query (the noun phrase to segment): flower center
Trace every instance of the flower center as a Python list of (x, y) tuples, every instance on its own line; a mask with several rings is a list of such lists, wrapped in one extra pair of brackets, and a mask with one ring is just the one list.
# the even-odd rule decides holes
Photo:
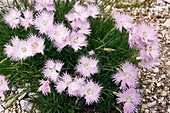
[(144, 31), (143, 34), (144, 38), (148, 37), (148, 33)]
[(78, 12), (76, 13), (80, 16), (82, 16), (82, 12)]
[(151, 53), (152, 50), (152, 47), (150, 46), (149, 45), (148, 49)]
[(0, 86), (3, 85), (3, 80), (0, 79)]
[(34, 45), (32, 45), (34, 49), (38, 48), (39, 44), (36, 42), (34, 43), (32, 44)]
[(59, 31), (55, 31), (55, 35), (58, 36), (60, 36), (61, 35)]
[(88, 87), (87, 92), (89, 95), (93, 94), (93, 92), (94, 92), (92, 88), (89, 88)]
[(132, 97), (130, 95), (126, 100), (127, 104), (128, 103), (132, 102)]
[(56, 71), (55, 67), (52, 67), (51, 70), (52, 73), (56, 72)]
[(122, 19), (120, 22), (122, 25), (123, 27), (125, 24), (123, 20)]
[(73, 43), (77, 44), (79, 42), (77, 38), (73, 40)]
[(43, 26), (45, 26), (49, 23), (48, 22), (47, 20), (43, 20), (42, 23)]
[(26, 49), (28, 48), (24, 47), (20, 49), (22, 50), (22, 52), (24, 53), (28, 50)]
[(90, 67), (90, 63), (85, 63), (84, 66), (84, 67), (87, 71)]
[(128, 79), (131, 75), (129, 72), (125, 72), (124, 75), (124, 79)]
[(94, 14), (94, 11), (93, 10), (89, 10), (90, 15), (91, 14)]
[(16, 20), (16, 16), (12, 16), (12, 20)]

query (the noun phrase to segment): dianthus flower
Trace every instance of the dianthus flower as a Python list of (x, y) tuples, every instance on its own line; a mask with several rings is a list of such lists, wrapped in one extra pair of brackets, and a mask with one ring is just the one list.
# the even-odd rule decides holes
[(43, 72), (44, 76), (48, 78), (54, 82), (58, 82), (56, 81), (58, 80), (61, 69), (64, 64), (60, 61), (48, 60), (47, 60), (45, 64), (45, 66)]
[(69, 86), (72, 81), (72, 80), (71, 76), (67, 73), (64, 73), (64, 76), (60, 78), (60, 80), (56, 82), (56, 86), (54, 87), (56, 87), (56, 91), (61, 94), (64, 90), (65, 92), (65, 89)]
[(98, 102), (99, 100), (99, 98), (102, 87), (96, 83), (92, 82), (94, 81), (90, 81), (88, 82), (82, 87), (80, 92), (81, 96), (84, 96), (86, 100), (86, 103), (89, 105), (93, 103), (94, 102)]
[(28, 41), (31, 45), (32, 47), (32, 51), (34, 55), (38, 53), (40, 53), (44, 54), (44, 49), (45, 47), (44, 42), (45, 42), (43, 38), (35, 36), (36, 35), (30, 35), (28, 39)]
[(119, 84), (121, 82), (120, 88), (122, 89), (126, 89), (127, 88), (126, 85), (128, 85), (130, 87), (136, 87), (136, 82), (138, 78), (137, 76), (138, 74), (138, 68), (137, 68), (132, 64), (128, 62), (125, 63), (121, 65), (121, 70), (117, 73), (114, 75), (113, 76), (114, 79), (116, 84)]
[(32, 25), (33, 25), (33, 13), (31, 11), (27, 10), (23, 12), (24, 17), (25, 18), (21, 17), (21, 23), (20, 23), (23, 27), (24, 25), (25, 30), (26, 29)]
[(82, 56), (78, 61), (78, 63), (76, 67), (77, 72), (78, 72), (82, 75), (84, 76), (82, 77), (89, 77), (93, 74), (98, 73), (99, 69), (98, 71), (98, 63), (99, 61), (95, 59), (92, 58), (88, 58), (84, 56)]
[(118, 94), (119, 99), (118, 97), (118, 103), (124, 103), (124, 108), (123, 106), (124, 112), (125, 113), (133, 113), (137, 112), (137, 108), (136, 108), (138, 104), (139, 106), (141, 99), (141, 97), (139, 93), (136, 89), (132, 88), (129, 88), (131, 89), (126, 89), (128, 90), (124, 91), (123, 92)]
[(41, 12), (36, 18), (35, 17), (34, 24), (38, 30), (39, 30), (41, 34), (46, 33), (48, 32), (53, 25), (54, 14), (52, 13), (48, 13), (45, 11)]
[(41, 91), (44, 95), (48, 95), (46, 94), (51, 93), (49, 82), (48, 80), (44, 81), (46, 80), (41, 80), (39, 81), (41, 86), (39, 87), (38, 92), (40, 92)]
[(55, 8), (53, 0), (36, 0), (35, 10), (36, 9), (38, 11), (43, 11), (43, 9), (46, 9), (48, 11), (55, 11)]
[(8, 83), (8, 81), (4, 79), (6, 78), (2, 75), (0, 75), (0, 93), (4, 93), (2, 92), (9, 90)]
[(10, 10), (6, 15), (5, 13), (4, 19), (7, 24), (12, 28), (16, 28), (20, 23), (20, 18), (21, 14), (20, 11), (16, 10), (17, 9), (14, 9)]
[(87, 46), (86, 36), (85, 35), (74, 32), (73, 31), (70, 35), (69, 40), (70, 38), (70, 44), (72, 48), (76, 51), (77, 51), (83, 47), (83, 46)]

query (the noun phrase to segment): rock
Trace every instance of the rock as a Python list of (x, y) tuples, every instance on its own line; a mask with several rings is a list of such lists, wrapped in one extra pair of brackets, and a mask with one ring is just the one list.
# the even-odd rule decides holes
[(156, 73), (160, 72), (159, 71), (158, 67), (156, 67), (152, 70)]
[(166, 110), (168, 111), (166, 112), (170, 113), (170, 108)]
[(166, 64), (166, 65), (170, 66), (170, 62), (169, 60)]
[(154, 101), (147, 104), (148, 107), (152, 107), (156, 105), (157, 103), (158, 102)]
[(4, 109), (0, 104), (0, 111), (1, 113)]
[(165, 97), (166, 95), (167, 97), (167, 92), (166, 91), (162, 91), (161, 94), (161, 96)]
[(31, 103), (26, 100), (21, 100), (20, 103), (22, 110), (24, 110), (28, 111), (32, 109), (33, 105), (33, 103)]
[(146, 104), (142, 104), (142, 109), (143, 111), (148, 108)]

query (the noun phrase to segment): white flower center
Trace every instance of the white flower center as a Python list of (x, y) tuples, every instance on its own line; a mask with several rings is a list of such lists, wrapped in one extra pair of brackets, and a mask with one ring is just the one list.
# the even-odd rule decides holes
[(85, 63), (84, 66), (85, 69), (87, 70), (91, 68), (91, 67), (90, 63)]
[(122, 25), (123, 26), (125, 26), (125, 23), (122, 19), (120, 22)]
[(22, 47), (21, 50), (24, 54), (27, 50), (27, 48), (26, 47)]
[(128, 79), (131, 75), (129, 72), (125, 72), (124, 75), (124, 79)]
[(0, 86), (4, 85), (3, 84), (3, 80), (0, 79)]
[(148, 33), (144, 31), (143, 34), (144, 38), (147, 38), (148, 37)]
[(32, 45), (34, 49), (38, 48), (39, 44), (36, 42), (32, 44)]
[(12, 16), (12, 20), (16, 20), (16, 16)]
[(92, 88), (88, 88), (87, 91), (88, 95), (89, 95), (93, 94), (94, 90)]
[(73, 40), (74, 45), (75, 44), (79, 43), (79, 42), (77, 38)]
[(94, 14), (94, 10), (89, 10), (90, 15), (91, 14)]
[(51, 69), (51, 73), (55, 73), (56, 71), (55, 67), (52, 67)]
[(152, 46), (149, 46), (148, 49), (149, 52), (153, 51), (152, 50)]
[(80, 16), (82, 16), (82, 12), (78, 12), (76, 13)]
[(61, 34), (57, 29), (54, 34), (57, 36), (60, 36)]
[(45, 26), (49, 23), (48, 22), (47, 20), (43, 20), (42, 23), (43, 26)]
[(127, 104), (128, 103), (132, 102), (132, 97), (130, 95), (126, 100)]

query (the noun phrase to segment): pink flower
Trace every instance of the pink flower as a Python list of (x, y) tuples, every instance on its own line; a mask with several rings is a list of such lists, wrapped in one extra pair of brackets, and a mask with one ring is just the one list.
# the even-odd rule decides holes
[(90, 35), (91, 33), (90, 27), (90, 23), (87, 21), (75, 20), (77, 21), (72, 22), (71, 25), (74, 30), (78, 32), (77, 33), (86, 35)]
[(88, 16), (89, 16), (87, 10), (88, 9), (83, 6), (79, 4), (81, 3), (79, 2), (80, 1), (76, 2), (73, 8), (74, 8), (74, 12), (76, 12), (77, 16), (76, 14), (76, 18), (82, 20), (80, 21), (84, 21), (87, 20)]
[(90, 54), (91, 56), (95, 54), (96, 53), (92, 50), (88, 52), (89, 56)]
[(16, 57), (18, 60), (22, 60), (28, 58), (28, 57), (33, 56), (32, 48), (30, 43), (29, 42), (24, 40), (20, 40), (16, 46), (16, 48), (13, 55), (15, 55), (11, 57), (15, 57), (14, 58)]
[(94, 102), (98, 102), (99, 100), (99, 98), (102, 87), (96, 83), (92, 82), (94, 81), (90, 81), (86, 83), (81, 89), (80, 93), (82, 97), (84, 96), (86, 100), (86, 103), (89, 105), (93, 103)]
[(36, 0), (35, 10), (36, 9), (38, 11), (43, 11), (43, 9), (46, 9), (48, 11), (55, 11), (55, 7), (53, 1), (54, 0)]
[(56, 91), (61, 94), (68, 86), (69, 88), (69, 86), (72, 82), (72, 78), (71, 77), (68, 73), (64, 73), (64, 76), (62, 77), (61, 78), (56, 84)]
[(158, 41), (155, 41), (151, 44), (146, 45), (146, 47), (144, 47), (144, 48), (140, 50), (140, 55), (142, 58), (143, 59), (149, 59), (147, 58), (157, 59), (159, 55), (159, 48)]
[(77, 18), (77, 13), (73, 12), (66, 14), (65, 17), (68, 21), (72, 22), (76, 20)]
[(54, 82), (57, 82), (59, 75), (60, 72), (63, 65), (64, 65), (61, 61), (47, 60), (45, 64), (45, 66), (43, 72), (44, 76), (48, 78)]
[(36, 35), (30, 35), (28, 39), (28, 41), (31, 45), (32, 47), (32, 51), (34, 55), (38, 53), (40, 53), (44, 54), (44, 49), (45, 47), (44, 42), (45, 42), (43, 38), (35, 36)]
[(54, 14), (52, 13), (48, 13), (44, 11), (40, 13), (34, 21), (34, 24), (38, 30), (39, 30), (41, 34), (46, 33), (50, 30), (48, 29), (51, 29), (51, 25), (52, 27), (53, 25)]
[(136, 89), (132, 88), (128, 89), (127, 90), (123, 92), (118, 94), (119, 99), (118, 97), (118, 103), (124, 103), (124, 108), (123, 106), (124, 112), (125, 113), (132, 113), (137, 112), (137, 107), (136, 109), (137, 105), (139, 105), (141, 101), (141, 97), (139, 93)]
[(74, 80), (69, 84), (68, 89), (68, 94), (71, 96), (81, 96), (80, 93), (81, 88), (82, 88), (85, 83), (85, 79), (83, 78), (74, 78)]
[(15, 60), (18, 58), (15, 56), (14, 55), (16, 49), (16, 45), (17, 46), (20, 40), (18, 37), (19, 36), (16, 36), (12, 37), (12, 38), (7, 45), (6, 43), (5, 46), (4, 51), (8, 58), (12, 58), (10, 59)]
[(97, 73), (98, 73), (99, 69), (98, 71), (98, 66), (97, 65), (99, 61), (95, 59), (91, 58), (88, 58), (84, 56), (83, 56), (79, 59), (78, 64), (76, 67), (77, 72), (78, 72), (84, 76), (82, 77), (89, 77), (94, 74)]
[(94, 18), (98, 17), (97, 16), (100, 12), (100, 10), (98, 6), (94, 5), (88, 5), (87, 7), (87, 11), (89, 15), (90, 16)]
[(25, 27), (25, 29), (26, 29), (32, 25), (33, 25), (33, 13), (31, 11), (27, 10), (23, 12), (24, 16), (24, 17), (25, 18), (21, 17), (21, 25)]
[(146, 23), (142, 22), (142, 23), (136, 26), (136, 35), (140, 37), (142, 40), (142, 42), (145, 42), (147, 44), (151, 43), (158, 38), (157, 37), (156, 34), (157, 36), (156, 32), (155, 28), (154, 28)]
[(6, 78), (2, 75), (0, 75), (0, 93), (2, 93), (8, 90), (9, 90), (8, 83), (8, 81), (4, 79)]
[(133, 20), (130, 16), (123, 13), (117, 12), (118, 13), (114, 13), (114, 17), (116, 22), (116, 26), (122, 33), (122, 29), (124, 26), (125, 29), (129, 31), (134, 25), (133, 24)]
[(11, 59), (16, 61), (26, 59), (28, 57), (33, 56), (32, 50), (31, 46), (29, 42), (24, 40), (21, 40), (16, 36), (11, 39), (9, 44), (6, 44), (4, 50), (5, 50), (5, 54), (7, 54), (7, 57), (11, 58)]
[(143, 61), (139, 62), (139, 66), (149, 69), (150, 69), (155, 66), (155, 65), (159, 63), (158, 59), (154, 59), (150, 58), (149, 59), (145, 60), (147, 59), (143, 59), (141, 60)]
[(10, 24), (8, 25), (12, 28), (16, 28), (20, 23), (20, 17), (21, 15), (20, 11), (13, 9), (11, 10), (6, 14), (5, 13), (4, 19), (7, 24)]
[(72, 32), (70, 35), (70, 44), (72, 48), (76, 51), (77, 51), (83, 47), (83, 46), (87, 46), (86, 36), (82, 34), (79, 34), (75, 32)]
[(39, 87), (38, 92), (42, 92), (44, 95), (48, 95), (46, 94), (51, 93), (49, 82), (48, 80), (44, 81), (46, 80), (41, 80), (39, 81), (41, 86)]
[(132, 64), (128, 62), (125, 62), (125, 63), (121, 65), (121, 70), (117, 73), (114, 75), (113, 76), (114, 81), (115, 79), (116, 84), (119, 84), (121, 82), (120, 88), (122, 89), (126, 89), (127, 88), (126, 85), (128, 85), (130, 87), (136, 87), (136, 82), (138, 78), (137, 79), (138, 72), (138, 68), (137, 68)]
[(64, 26), (63, 22), (62, 24), (57, 24), (50, 28), (52, 29), (48, 31), (50, 32), (47, 33), (52, 41), (53, 41), (54, 45), (57, 47), (58, 51), (61, 51), (62, 49), (63, 48), (68, 45), (69, 45), (69, 40), (70, 30)]

